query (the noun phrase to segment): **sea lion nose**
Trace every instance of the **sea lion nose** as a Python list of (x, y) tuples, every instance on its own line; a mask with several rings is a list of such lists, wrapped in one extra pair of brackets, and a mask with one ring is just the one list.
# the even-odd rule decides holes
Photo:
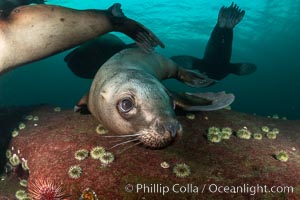
[(175, 138), (177, 133), (181, 128), (181, 125), (177, 122), (169, 122), (171, 123), (166, 123), (164, 126), (165, 130), (169, 132), (172, 138)]

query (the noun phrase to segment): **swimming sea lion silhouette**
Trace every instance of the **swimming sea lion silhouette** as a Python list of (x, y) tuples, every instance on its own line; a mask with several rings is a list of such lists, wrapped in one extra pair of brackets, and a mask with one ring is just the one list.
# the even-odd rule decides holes
[(201, 59), (191, 56), (186, 55), (174, 56), (170, 58), (184, 67), (191, 69), (198, 69), (201, 73), (205, 73), (208, 77), (216, 80), (220, 80), (226, 77), (230, 73), (238, 75), (245, 75), (250, 74), (256, 71), (256, 65), (249, 63), (230, 63), (231, 56), (232, 50), (233, 32), (233, 28), (242, 20), (245, 14), (245, 11), (240, 9), (236, 4), (232, 3), (230, 7), (221, 7), (218, 17), (218, 21), (212, 32), (205, 51), (203, 59)]

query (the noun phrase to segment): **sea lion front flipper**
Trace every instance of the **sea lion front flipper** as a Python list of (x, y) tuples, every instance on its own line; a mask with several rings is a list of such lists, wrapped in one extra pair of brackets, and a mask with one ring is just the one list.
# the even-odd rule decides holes
[(185, 69), (181, 67), (178, 67), (177, 77), (175, 77), (179, 80), (192, 87), (206, 87), (211, 85), (215, 83), (216, 81), (207, 77), (207, 76), (198, 72), (191, 70)]
[(251, 63), (231, 63), (230, 65), (229, 63), (230, 72), (237, 75), (245, 75), (250, 74), (256, 71), (257, 69), (256, 65)]
[(108, 9), (109, 13), (110, 11), (112, 16), (111, 19), (112, 23), (114, 26), (114, 30), (117, 31), (121, 32), (125, 34), (131, 38), (136, 41), (137, 45), (145, 51), (148, 52), (154, 51), (152, 49), (158, 45), (164, 49), (164, 45), (156, 35), (150, 30), (138, 22), (125, 16), (121, 9), (121, 4), (117, 3), (116, 3)]
[(88, 101), (89, 93), (86, 93), (78, 102), (74, 107), (74, 112), (78, 112), (82, 114), (91, 114), (91, 113), (88, 108), (87, 103), (88, 105)]
[(230, 105), (234, 100), (235, 96), (232, 94), (228, 94), (224, 92), (212, 93), (213, 92), (201, 93), (180, 93), (172, 91), (171, 90), (171, 95), (176, 105), (176, 106), (180, 107), (184, 110), (189, 111), (211, 111), (221, 109), (226, 107)]

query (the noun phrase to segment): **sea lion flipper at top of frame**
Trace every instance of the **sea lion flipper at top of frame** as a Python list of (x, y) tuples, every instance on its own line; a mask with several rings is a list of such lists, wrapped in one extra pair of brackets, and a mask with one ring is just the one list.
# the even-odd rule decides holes
[(117, 3), (116, 3), (107, 10), (112, 13), (112, 21), (116, 30), (121, 32), (125, 34), (136, 41), (137, 45), (145, 51), (148, 52), (152, 51), (154, 47), (158, 45), (163, 48), (164, 48), (164, 44), (160, 40), (153, 32), (138, 22), (126, 17), (121, 9), (121, 4)]
[(156, 37), (154, 33), (138, 22), (132, 19), (125, 17), (120, 9), (120, 4), (114, 4), (111, 8), (103, 10), (92, 9), (80, 10), (54, 5), (45, 5), (35, 5), (19, 6), (12, 11), (7, 18), (0, 18), (0, 73), (1, 74), (19, 66), (51, 56), (84, 43), (92, 39), (112, 31), (121, 32), (132, 38), (146, 52), (152, 51), (155, 46), (159, 45), (163, 47), (163, 43)]
[(181, 93), (173, 91), (170, 91), (171, 96), (176, 106), (180, 107), (184, 110), (189, 111), (209, 111), (218, 110), (224, 108), (228, 106), (234, 101), (235, 97), (233, 94), (229, 93), (222, 92), (214, 93), (210, 92), (202, 93), (197, 93), (181, 92)]
[(7, 17), (13, 9), (19, 6), (21, 6), (31, 4), (43, 4), (47, 1), (43, 0), (1, 0), (0, 3), (0, 17), (3, 18)]

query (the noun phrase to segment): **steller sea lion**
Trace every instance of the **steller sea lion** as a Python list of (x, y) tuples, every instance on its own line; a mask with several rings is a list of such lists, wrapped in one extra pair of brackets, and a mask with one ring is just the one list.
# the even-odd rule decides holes
[(138, 45), (146, 51), (151, 51), (156, 45), (164, 46), (162, 42), (149, 30), (141, 24), (125, 16), (122, 12), (120, 4), (115, 4), (107, 10), (77, 10), (59, 6), (49, 5), (35, 5), (21, 6), (13, 9), (7, 17), (0, 17), (0, 74), (17, 66), (44, 58), (76, 46), (89, 40), (111, 31), (115, 31), (122, 32), (136, 41)]
[(233, 94), (218, 93), (214, 95), (212, 93), (194, 94), (177, 94), (173, 96), (171, 91), (167, 90), (160, 81), (170, 78), (175, 78), (183, 82), (188, 85), (196, 87), (204, 87), (213, 83), (213, 81), (196, 72), (182, 68), (172, 60), (164, 57), (154, 52), (147, 53), (138, 48), (131, 48), (120, 51), (103, 64), (94, 77), (89, 93), (84, 96), (75, 107), (75, 111), (83, 111), (87, 106), (89, 110), (103, 126), (113, 132), (124, 136), (135, 137), (133, 140), (139, 141), (146, 146), (153, 148), (159, 148), (168, 145), (177, 135), (181, 133), (181, 125), (177, 120), (173, 108), (174, 103), (183, 109), (192, 110), (199, 110), (207, 108), (210, 110), (219, 109), (228, 106), (234, 99)]
[(249, 63), (230, 63), (231, 56), (232, 50), (233, 32), (233, 28), (242, 20), (245, 14), (245, 11), (240, 9), (237, 5), (232, 3), (230, 7), (221, 7), (219, 12), (218, 21), (212, 32), (209, 40), (207, 44), (203, 59), (201, 59), (191, 56), (184, 55), (176, 56), (171, 57), (172, 60), (185, 67), (189, 69), (198, 69), (201, 73), (205, 73), (208, 77), (216, 80), (220, 80), (226, 77), (230, 73), (238, 75), (246, 75), (255, 72), (257, 67), (253, 64)]

